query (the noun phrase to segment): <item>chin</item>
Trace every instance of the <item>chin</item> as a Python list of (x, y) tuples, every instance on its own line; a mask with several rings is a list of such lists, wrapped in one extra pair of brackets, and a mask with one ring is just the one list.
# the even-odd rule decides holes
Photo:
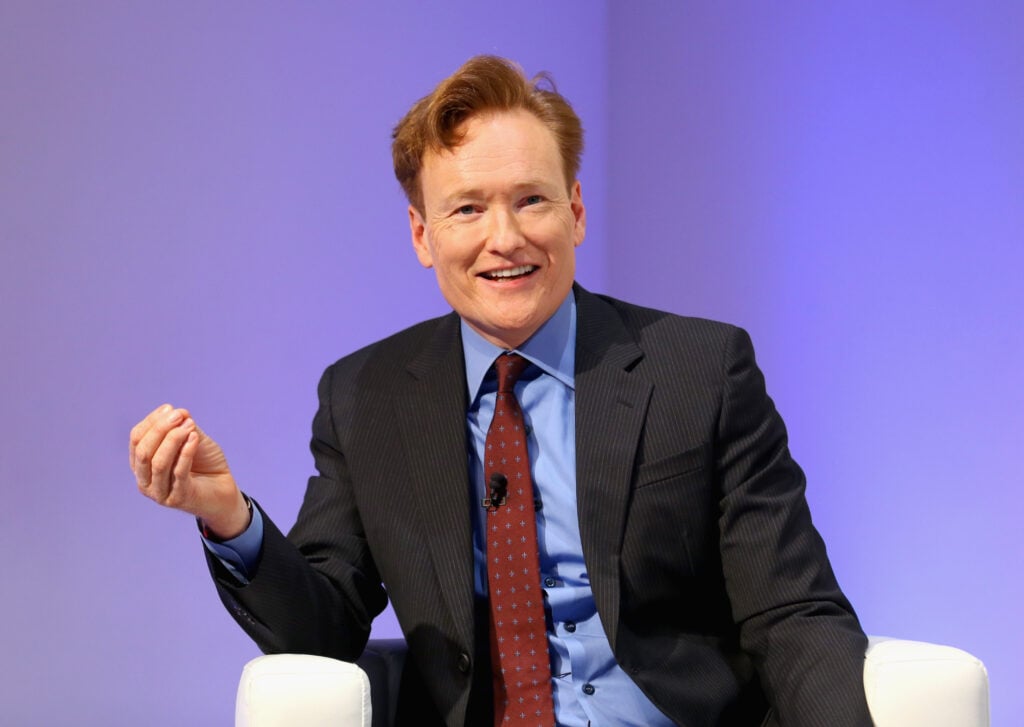
[(488, 326), (478, 330), (495, 343), (505, 348), (514, 348), (523, 343), (534, 331), (527, 325), (518, 325), (505, 321), (500, 322), (492, 321)]

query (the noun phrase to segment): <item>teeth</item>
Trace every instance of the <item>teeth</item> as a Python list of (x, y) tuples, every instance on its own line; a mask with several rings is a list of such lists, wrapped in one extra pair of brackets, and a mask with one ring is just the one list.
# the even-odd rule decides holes
[(487, 273), (487, 277), (495, 279), (511, 278), (526, 274), (533, 271), (535, 267), (531, 265), (524, 265), (509, 269), (494, 271)]

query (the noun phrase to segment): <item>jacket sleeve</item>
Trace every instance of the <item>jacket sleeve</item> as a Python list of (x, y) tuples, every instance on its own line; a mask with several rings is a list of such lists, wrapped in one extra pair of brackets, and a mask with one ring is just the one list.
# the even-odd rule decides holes
[(830, 565), (822, 539), (813, 525), (805, 496), (805, 476), (789, 454), (785, 428), (768, 395), (747, 333), (735, 328), (723, 360), (725, 380), (717, 433), (716, 464), (722, 496), (719, 521), (722, 565), (734, 619), (740, 630), (741, 648), (750, 655), (781, 725), (788, 727), (828, 725), (858, 727), (871, 725), (863, 687), (863, 663), (867, 642), (854, 611), (840, 589)]
[(322, 655), (352, 661), (361, 654), (369, 635), (372, 619), (384, 609), (387, 599), (366, 542), (332, 412), (332, 369), (328, 369), (318, 387), (319, 407), (313, 423), (312, 449), (318, 474), (311, 478), (295, 525), (286, 538), (264, 511), (264, 534), (258, 565), (248, 584), (240, 584), (216, 557), (206, 554), (220, 597), (231, 614), (265, 653), (293, 652)]

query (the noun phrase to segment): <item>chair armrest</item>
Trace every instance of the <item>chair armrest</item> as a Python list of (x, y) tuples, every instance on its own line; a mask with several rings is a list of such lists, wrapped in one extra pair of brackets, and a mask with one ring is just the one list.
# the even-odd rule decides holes
[(986, 727), (990, 724), (989, 707), (989, 686), (987, 672), (982, 662), (967, 652), (956, 648), (921, 642), (871, 636), (865, 659), (864, 682), (868, 704), (876, 727)]
[[(391, 722), (405, 651), (402, 640), (378, 640), (369, 642), (359, 666), (323, 657), (293, 654), (263, 656), (250, 661), (243, 670), (236, 701), (236, 727), (370, 727)], [(990, 727), (988, 673), (980, 660), (961, 649), (928, 643), (872, 636), (865, 657), (864, 686), (875, 727)], [(371, 706), (371, 681), (378, 706), (382, 711), (374, 721)]]
[(324, 657), (298, 654), (278, 654), (258, 657), (245, 664), (237, 692), (235, 722), (236, 727), (358, 727), (371, 727), (372, 716), (369, 679), (361, 668), (353, 664)]
[(407, 653), (407, 646), (404, 639), (374, 639), (369, 641), (363, 653), (356, 663), (365, 673), (369, 681), (373, 711), (372, 727), (388, 727), (395, 724), (401, 684)]

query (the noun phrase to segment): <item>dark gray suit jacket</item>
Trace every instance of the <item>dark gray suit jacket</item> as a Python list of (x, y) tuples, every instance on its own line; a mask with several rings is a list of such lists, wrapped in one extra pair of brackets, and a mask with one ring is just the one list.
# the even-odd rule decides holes
[[(802, 472), (789, 455), (785, 428), (767, 394), (746, 332), (725, 324), (671, 315), (588, 293), (577, 285), (576, 418), (577, 493), (583, 550), (598, 611), (618, 662), (657, 706), (681, 726), (761, 724), (769, 701), (782, 725), (870, 725), (862, 684), (865, 637), (830, 568), (823, 542), (810, 522)], [(486, 724), (488, 672), (485, 610), (474, 600), (471, 534), (474, 502), (467, 475), (466, 387), (458, 317), (453, 314), (419, 324), (340, 360), (324, 372), (311, 444), (319, 474), (311, 478), (298, 519), (287, 540), (268, 518), (258, 572), (248, 586), (239, 586), (214, 558), (209, 560), (223, 601), (264, 652), (313, 652), (353, 661), (365, 646), (372, 620), (390, 597), (410, 649), (410, 701), (425, 724), (422, 702), (429, 702), (447, 725)]]

